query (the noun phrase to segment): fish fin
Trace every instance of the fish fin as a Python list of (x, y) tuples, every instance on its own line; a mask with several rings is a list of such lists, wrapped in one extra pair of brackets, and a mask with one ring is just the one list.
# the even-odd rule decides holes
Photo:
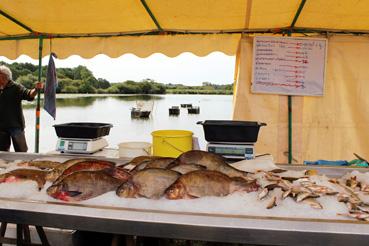
[(65, 191), (65, 193), (67, 196), (74, 197), (79, 195), (83, 193), (79, 191)]
[(184, 198), (190, 199), (194, 199), (199, 198), (199, 196), (189, 195), (191, 194), (186, 194), (186, 197)]
[(38, 186), (38, 190), (41, 191), (43, 188), (46, 182), (46, 180), (44, 179), (40, 179), (42, 180), (36, 180)]

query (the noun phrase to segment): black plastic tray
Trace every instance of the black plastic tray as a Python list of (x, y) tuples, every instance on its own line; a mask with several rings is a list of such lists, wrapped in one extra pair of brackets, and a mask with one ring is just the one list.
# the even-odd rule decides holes
[(259, 130), (261, 126), (266, 126), (266, 124), (258, 122), (250, 121), (243, 121), (221, 120), (207, 120), (203, 122), (202, 121), (196, 123), (203, 125), (204, 133), (206, 141), (211, 142), (223, 142), (240, 143), (242, 142), (253, 143), (257, 142)]
[(75, 138), (90, 139), (94, 139), (102, 137), (108, 135), (110, 131), (110, 128), (114, 126), (112, 124), (104, 123), (96, 123), (86, 122), (82, 123), (76, 122), (71, 123), (57, 124), (53, 126), (55, 129), (57, 136), (63, 138)]

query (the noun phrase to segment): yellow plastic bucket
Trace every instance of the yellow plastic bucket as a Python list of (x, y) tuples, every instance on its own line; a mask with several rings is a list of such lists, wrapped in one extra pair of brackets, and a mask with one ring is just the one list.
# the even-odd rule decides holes
[(187, 151), (192, 150), (192, 138), (193, 132), (185, 130), (158, 130), (151, 133), (153, 137), (153, 143), (152, 147), (153, 155), (155, 156), (172, 157), (176, 158), (181, 154)]

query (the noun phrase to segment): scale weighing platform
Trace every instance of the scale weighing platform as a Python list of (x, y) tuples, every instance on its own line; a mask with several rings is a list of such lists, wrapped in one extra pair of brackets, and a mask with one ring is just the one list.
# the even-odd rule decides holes
[(229, 143), (225, 142), (219, 143), (213, 143), (211, 142), (207, 144), (207, 151), (213, 153), (221, 155), (226, 158), (229, 159), (245, 159), (249, 160), (255, 158), (254, 153), (254, 143)]
[(96, 152), (102, 149), (107, 146), (108, 146), (108, 143), (105, 138), (88, 139), (66, 138), (59, 138), (57, 142), (56, 150), (61, 152), (62, 153), (70, 153), (87, 154), (91, 154)]

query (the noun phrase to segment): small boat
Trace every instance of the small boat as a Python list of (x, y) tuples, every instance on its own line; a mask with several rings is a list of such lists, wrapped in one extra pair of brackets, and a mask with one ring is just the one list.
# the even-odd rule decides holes
[(151, 111), (143, 110), (142, 109), (133, 107), (131, 110), (131, 118), (148, 118), (150, 115)]
[(138, 101), (137, 103), (136, 101), (136, 106), (131, 108), (131, 118), (139, 119), (140, 118), (149, 118), (150, 115), (153, 107), (153, 102), (148, 102)]
[(192, 104), (181, 104), (179, 105), (183, 108), (191, 108), (192, 106)]
[(200, 107), (196, 106), (188, 108), (187, 107), (188, 113), (189, 114), (199, 114), (200, 112)]
[(169, 108), (169, 115), (173, 115), (178, 116), (180, 113), (180, 108), (177, 106), (171, 106), (173, 107)]

